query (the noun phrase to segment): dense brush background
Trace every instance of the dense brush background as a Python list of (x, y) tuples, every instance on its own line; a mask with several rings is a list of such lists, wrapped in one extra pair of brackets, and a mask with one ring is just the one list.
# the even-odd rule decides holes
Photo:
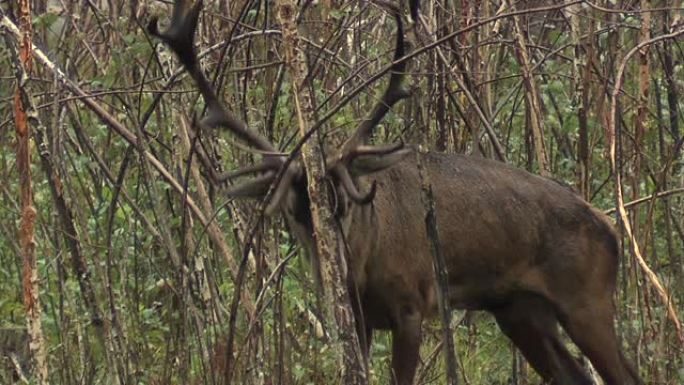
[[(223, 384), (227, 356), (235, 356), (232, 384), (334, 384), (340, 372), (325, 331), (334, 324), (321, 318), (323, 305), (317, 300), (306, 260), (278, 217), (268, 219), (257, 228), (254, 250), (247, 255), (240, 295), (235, 295), (246, 236), (257, 221), (254, 201), (230, 201), (189, 166), (185, 133), (194, 115), (202, 114), (203, 102), (173, 55), (145, 32), (145, 25), (156, 14), (165, 24), (171, 9), (169, 1), (83, 1), (33, 0), (33, 40), (83, 91), (140, 140), (132, 145), (94, 114), (91, 108), (56, 80), (54, 73), (36, 61), (28, 86), (43, 127), (31, 126), (45, 146), (32, 146), (34, 199), (38, 214), (36, 241), (49, 377), (52, 384)], [(398, 105), (376, 130), (378, 143), (399, 139), (427, 145), (432, 150), (495, 158), (493, 143), (474, 104), (459, 85), (465, 85), (478, 104), (508, 162), (538, 174), (540, 170), (531, 121), (539, 115), (550, 175), (568, 184), (603, 211), (616, 208), (615, 176), (610, 173), (606, 126), (616, 73), (626, 53), (641, 42), (683, 27), (681, 1), (596, 0), (596, 7), (583, 4), (560, 10), (555, 1), (438, 1), (423, 1), (422, 21), (413, 34), (413, 51), (459, 29), (464, 32), (411, 60), (409, 77), (414, 95)], [(628, 207), (635, 239), (621, 231), (624, 251), (616, 296), (618, 330), (626, 352), (649, 384), (684, 384), (684, 350), (663, 303), (636, 262), (631, 243), (637, 241), (647, 263), (662, 282), (681, 317), (684, 312), (684, 164), (682, 153), (684, 114), (684, 42), (668, 39), (637, 53), (627, 62), (618, 113), (617, 156), (626, 203), (661, 191), (667, 194)], [(207, 1), (201, 16), (197, 42), (204, 67), (231, 109), (287, 152), (298, 139), (291, 97), (291, 83), (283, 67), (284, 53), (271, 1)], [(389, 13), (365, 1), (300, 1), (300, 35), (305, 39), (310, 91), (320, 116), (391, 61), (395, 26)], [(0, 44), (0, 384), (17, 382), (16, 363), (31, 381), (22, 300), (18, 189), (13, 112), (15, 52)], [(464, 384), (537, 384), (538, 379), (487, 314), (455, 312), (454, 325), (459, 368)], [(318, 137), (329, 146), (338, 145), (375, 101), (385, 82), (371, 84), (324, 126)], [(438, 321), (426, 324), (417, 384), (445, 382)], [(252, 162), (255, 155), (236, 145), (226, 132), (205, 132), (202, 139), (225, 171)], [(372, 384), (387, 384), (391, 342), (386, 333), (377, 333), (372, 350)], [(215, 224), (208, 228), (186, 207), (185, 200), (149, 162), (156, 157)], [(552, 6), (556, 8), (483, 22), (494, 15), (515, 11)], [(16, 21), (16, 3), (0, 2), (3, 11)], [(540, 105), (531, 105), (525, 95), (533, 91), (541, 97)], [(51, 193), (51, 184), (63, 189), (62, 201)], [(534, 79), (534, 89), (524, 86), (525, 73)], [(57, 178), (47, 178), (47, 166), (54, 168)], [(523, 41), (527, 56), (520, 55), (519, 42)]]

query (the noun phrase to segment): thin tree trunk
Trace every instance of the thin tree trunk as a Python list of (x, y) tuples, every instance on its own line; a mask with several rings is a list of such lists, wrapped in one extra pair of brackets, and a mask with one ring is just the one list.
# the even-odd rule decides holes
[[(679, 104), (678, 106), (679, 95), (678, 86), (676, 82), (675, 66), (674, 65), (672, 43), (668, 41), (663, 43), (662, 59), (663, 63), (663, 68), (667, 85), (667, 93), (670, 129), (675, 142), (679, 140), (680, 136), (679, 121)], [(663, 33), (669, 33), (671, 29), (667, 27), (667, 20), (663, 20)]]
[[(678, 87), (675, 79), (672, 46), (672, 42), (667, 41), (663, 43), (662, 54), (662, 62), (665, 79), (667, 94), (667, 100), (669, 119), (669, 128), (675, 143), (679, 140), (679, 111), (678, 102), (679, 98)], [(665, 209), (664, 214), (668, 248), (670, 256), (672, 256), (673, 243), (672, 236), (673, 219), (670, 201), (666, 198), (664, 202)], [(666, 160), (663, 128), (663, 124), (659, 124), (659, 147), (662, 161)], [(684, 276), (684, 258), (681, 253), (675, 253), (678, 256), (676, 265), (679, 267), (678, 272), (681, 276)], [(663, 33), (668, 33), (669, 29), (667, 25), (669, 18), (666, 13), (663, 17)], [(668, 180), (666, 175), (663, 175), (663, 182), (662, 189), (667, 191), (668, 185)], [(672, 171), (672, 175), (676, 175), (678, 167), (674, 166)]]
[(569, 18), (574, 47), (573, 67), (574, 67), (575, 103), (578, 107), (578, 161), (576, 173), (580, 192), (584, 199), (588, 200), (591, 194), (589, 186), (589, 156), (588, 123), (588, 95), (589, 79), (591, 71), (588, 65), (590, 56), (585, 48), (589, 47), (593, 38), (593, 22), (590, 22), (590, 30), (587, 38), (588, 44), (583, 44), (581, 40), (581, 16), (580, 18), (581, 5), (577, 4), (567, 9)]
[[(637, 55), (638, 59), (638, 69), (637, 82), (638, 86), (637, 105), (637, 111), (634, 123), (634, 164), (631, 175), (631, 199), (637, 199), (640, 195), (640, 191), (641, 171), (644, 151), (643, 146), (644, 139), (646, 132), (646, 120), (648, 112), (648, 97), (650, 81), (649, 60), (649, 46), (644, 46)], [(651, 16), (651, 12), (645, 12), (640, 15), (642, 19), (639, 38), (639, 42), (643, 42), (649, 40), (651, 35), (650, 30)], [(640, 216), (640, 209), (635, 207), (633, 216), (634, 220), (632, 224), (633, 228), (635, 234), (639, 234), (640, 224), (638, 220)], [(649, 0), (640, 0), (640, 6), (642, 10), (651, 8)]]
[(422, 202), (426, 210), (425, 222), (427, 235), (430, 242), (430, 248), (433, 258), (433, 267), (439, 288), (438, 293), (438, 304), (442, 326), (442, 333), (444, 356), (446, 368), (446, 380), (448, 385), (458, 385), (457, 363), (453, 338), (453, 333), (451, 327), (451, 310), (449, 305), (448, 274), (445, 261), (442, 252), (439, 239), (433, 191), (429, 175), (425, 168), (424, 157), (427, 151), (422, 150), (416, 152), (417, 161), (421, 183), (421, 196)]
[[(29, 337), (29, 347), (34, 364), (36, 382), (41, 385), (49, 384), (47, 362), (41, 320), (40, 292), (37, 263), (35, 252), (36, 243), (34, 230), (37, 213), (33, 203), (33, 194), (31, 180), (31, 171), (30, 146), (29, 142), (30, 132), (29, 119), (34, 119), (36, 111), (30, 109), (29, 97), (26, 87), (32, 67), (31, 36), (31, 17), (30, 2), (26, 0), (21, 0), (19, 6), (19, 24), (21, 35), (18, 54), (14, 55), (13, 62), (17, 79), (17, 87), (15, 92), (14, 103), (15, 130), (17, 139), (16, 154), (16, 162), (19, 176), (21, 218), (19, 233), (23, 266), (22, 276), (23, 300), (26, 313), (26, 319)], [(10, 38), (5, 34), (6, 46), (14, 48)]]
[[(549, 161), (546, 152), (544, 140), (544, 125), (541, 108), (541, 101), (535, 79), (532, 72), (533, 65), (530, 60), (527, 50), (527, 43), (518, 16), (512, 16), (513, 21), (518, 55), (516, 55), (521, 65), (528, 106), (530, 110), (530, 123), (533, 139), (534, 146), (540, 174), (544, 176), (550, 176), (549, 167)], [(510, 10), (515, 12), (515, 4), (508, 0)]]
[[(322, 150), (316, 143), (306, 142), (302, 148), (302, 159), (305, 165), (316, 249), (320, 260), (325, 302), (329, 307), (328, 312), (334, 317), (337, 328), (332, 328), (340, 344), (341, 372), (341, 383), (353, 385), (368, 383), (363, 356), (355, 327), (355, 322), (346, 281), (348, 272), (342, 240), (337, 228), (326, 189), (324, 161)], [(286, 61), (292, 80), (292, 90), (300, 136), (304, 137), (314, 119), (314, 111), (310, 93), (305, 90), (303, 82), (307, 74), (305, 59), (300, 42), (297, 26), (297, 3), (293, 0), (279, 0), (276, 13), (282, 27)]]

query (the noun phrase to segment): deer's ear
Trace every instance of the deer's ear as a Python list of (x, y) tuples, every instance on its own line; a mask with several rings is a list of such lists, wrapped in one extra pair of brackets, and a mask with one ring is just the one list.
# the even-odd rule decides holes
[(355, 176), (359, 176), (374, 173), (388, 168), (404, 160), (409, 155), (413, 153), (413, 149), (409, 147), (405, 147), (395, 151), (385, 154), (362, 155), (358, 156), (351, 161), (349, 168), (350, 173)]

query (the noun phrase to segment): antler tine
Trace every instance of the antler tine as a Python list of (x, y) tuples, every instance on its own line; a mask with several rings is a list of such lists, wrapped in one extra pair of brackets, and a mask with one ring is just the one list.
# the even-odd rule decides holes
[(216, 181), (220, 183), (243, 176), (249, 174), (255, 174), (267, 171), (272, 169), (268, 163), (263, 162), (249, 166), (248, 166), (235, 170), (222, 173), (216, 176)]
[(370, 203), (375, 196), (377, 186), (375, 181), (373, 181), (370, 189), (366, 194), (360, 192), (354, 183), (346, 167), (338, 163), (331, 171), (334, 173), (353, 201), (358, 204), (363, 205)]
[[(347, 158), (354, 153), (355, 149), (369, 141), (373, 130), (395, 103), (411, 95), (408, 89), (403, 83), (405, 77), (406, 61), (402, 61), (393, 65), (391, 72), (390, 82), (381, 99), (374, 107), (371, 112), (359, 125), (352, 136), (344, 144), (340, 156), (341, 160)], [(405, 53), (405, 46), (403, 25), (400, 12), (392, 6), (393, 12), (397, 25), (396, 48), (395, 46), (394, 60), (395, 62), (404, 57)]]
[(357, 157), (367, 155), (388, 155), (402, 153), (404, 148), (403, 143), (379, 146), (373, 146), (367, 145), (373, 130), (391, 108), (395, 104), (402, 99), (409, 96), (410, 92), (403, 84), (406, 67), (406, 61), (395, 63), (405, 55), (405, 46), (403, 25), (399, 9), (389, 3), (381, 2), (384, 6), (391, 9), (395, 18), (397, 25), (396, 45), (394, 55), (394, 64), (391, 69), (391, 74), (389, 84), (382, 97), (375, 105), (370, 114), (359, 124), (354, 133), (344, 144), (340, 152), (329, 158), (328, 165), (329, 171), (336, 176), (352, 200), (358, 204), (365, 205), (372, 201), (376, 192), (376, 186), (375, 181), (371, 186), (370, 190), (364, 194), (360, 192), (354, 182), (347, 167)]
[[(259, 150), (269, 153), (275, 153), (276, 149), (268, 140), (252, 130), (242, 121), (233, 115), (220, 101), (198, 62), (197, 55), (193, 42), (200, 12), (202, 5), (202, 0), (198, 0), (193, 6), (190, 0), (176, 0), (173, 11), (170, 25), (166, 31), (160, 32), (157, 25), (157, 18), (153, 18), (148, 25), (148, 31), (153, 35), (159, 38), (174, 51), (185, 68), (195, 81), (208, 107), (208, 114), (200, 122), (201, 126), (211, 127), (224, 126), (241, 139), (247, 142)], [(274, 157), (268, 157), (271, 161)]]
[(351, 158), (355, 158), (359, 156), (378, 155), (386, 155), (395, 152), (404, 148), (405, 144), (401, 141), (400, 142), (387, 145), (380, 145), (374, 146), (364, 145), (360, 145), (356, 147), (351, 151), (350, 156)]

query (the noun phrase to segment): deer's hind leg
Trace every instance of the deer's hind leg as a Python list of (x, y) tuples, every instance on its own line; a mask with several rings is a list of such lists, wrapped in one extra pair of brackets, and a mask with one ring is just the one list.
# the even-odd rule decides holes
[(553, 307), (545, 298), (532, 294), (521, 294), (514, 297), (504, 305), (491, 309), (501, 329), (514, 343), (521, 351), (528, 361), (544, 380), (544, 384), (563, 385), (590, 385), (594, 383), (581, 367), (578, 362), (565, 347), (559, 336), (557, 319)]
[[(561, 261), (571, 261), (565, 265), (566, 271), (558, 270), (557, 279), (550, 283), (549, 291), (554, 298), (558, 317), (565, 330), (573, 341), (592, 363), (607, 385), (632, 385), (643, 384), (637, 373), (624, 357), (615, 331), (613, 295), (615, 289), (619, 256), (619, 249), (614, 234), (606, 230), (597, 229), (591, 232), (595, 237), (583, 236), (565, 237), (567, 243), (574, 246), (558, 245), (554, 259)], [(568, 280), (561, 277), (571, 277), (573, 281)]]
[(569, 336), (592, 363), (607, 385), (637, 385), (643, 383), (636, 372), (623, 355), (620, 348), (613, 324), (613, 304), (610, 295), (603, 299), (592, 298), (574, 306), (561, 317), (561, 322)]

